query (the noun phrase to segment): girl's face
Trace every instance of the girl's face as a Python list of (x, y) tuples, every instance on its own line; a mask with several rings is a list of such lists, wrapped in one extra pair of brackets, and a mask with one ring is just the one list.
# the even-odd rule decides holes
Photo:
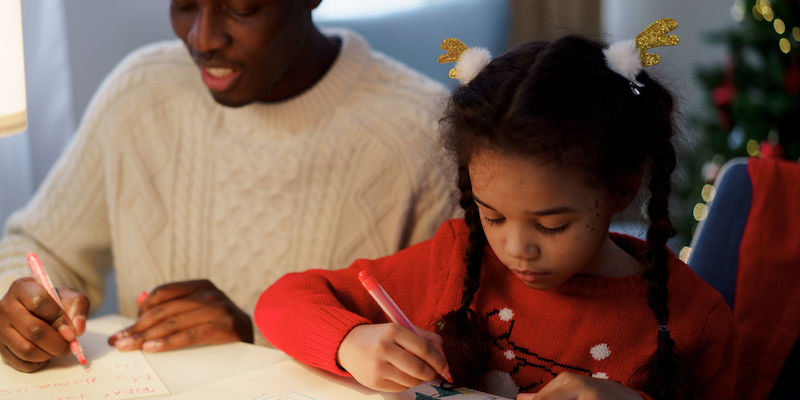
[(513, 156), (505, 156), (489, 149), (477, 153), (468, 166), (473, 192), (481, 217), (481, 222), (490, 246), (503, 264), (529, 287), (542, 290), (556, 287), (576, 274), (607, 276), (624, 276), (617, 262), (621, 251), (609, 238), (608, 229), (615, 205), (609, 191), (588, 186), (584, 175), (576, 169)]

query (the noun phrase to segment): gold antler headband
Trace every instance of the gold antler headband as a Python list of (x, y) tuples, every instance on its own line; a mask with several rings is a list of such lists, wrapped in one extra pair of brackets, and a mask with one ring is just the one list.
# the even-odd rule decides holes
[(643, 66), (654, 66), (660, 62), (660, 56), (656, 54), (652, 54), (645, 52), (653, 47), (669, 46), (676, 46), (679, 42), (679, 38), (675, 35), (667, 35), (665, 34), (677, 28), (677, 22), (671, 18), (665, 18), (653, 22), (640, 33), (635, 39), (636, 45), (639, 50), (639, 57)]
[(637, 81), (636, 77), (644, 67), (656, 65), (662, 60), (658, 54), (646, 53), (649, 49), (662, 46), (673, 46), (678, 44), (679, 38), (675, 35), (665, 35), (677, 27), (677, 22), (671, 18), (665, 18), (655, 21), (648, 26), (633, 40), (626, 40), (613, 43), (604, 51), (608, 67), (613, 71), (621, 75), (630, 81), (633, 93), (638, 95), (640, 90), (644, 85)]
[(441, 47), (446, 53), (439, 56), (437, 61), (441, 64), (453, 62), (457, 64), (449, 71), (449, 77), (453, 79), (458, 79), (462, 84), (466, 84), (474, 78), (491, 59), (491, 55), (488, 50), (482, 47), (477, 47), (469, 48), (464, 43), (457, 39), (453, 38), (447, 38), (441, 43)]

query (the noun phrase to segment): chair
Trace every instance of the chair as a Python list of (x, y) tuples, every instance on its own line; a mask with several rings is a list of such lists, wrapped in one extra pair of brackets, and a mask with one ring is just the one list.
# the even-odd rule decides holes
[(737, 350), (739, 357), (737, 376), (737, 399), (794, 399), (799, 397), (794, 381), (800, 374), (800, 290), (796, 289), (800, 283), (800, 184), (800, 164), (776, 159), (741, 159), (730, 160), (722, 169), (715, 185), (717, 189), (706, 219), (699, 225), (692, 242), (692, 253), (688, 263), (695, 272), (718, 290), (732, 308), (737, 330)]

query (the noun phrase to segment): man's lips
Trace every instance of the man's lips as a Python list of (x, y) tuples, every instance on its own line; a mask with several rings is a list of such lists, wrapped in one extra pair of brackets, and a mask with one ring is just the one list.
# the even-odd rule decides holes
[(213, 91), (222, 91), (226, 90), (231, 86), (241, 73), (241, 70), (231, 67), (209, 66), (200, 66), (202, 76), (203, 80), (207, 87)]

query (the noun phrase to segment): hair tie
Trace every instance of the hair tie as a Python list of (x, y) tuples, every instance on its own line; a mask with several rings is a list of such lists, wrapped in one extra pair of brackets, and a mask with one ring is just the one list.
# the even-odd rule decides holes
[(666, 324), (662, 325), (658, 325), (658, 331), (660, 332), (669, 333), (669, 330)]
[(659, 55), (646, 52), (651, 48), (663, 46), (673, 46), (678, 44), (679, 40), (678, 35), (665, 35), (677, 27), (677, 22), (671, 18), (664, 18), (653, 22), (633, 39), (618, 41), (613, 43), (603, 50), (608, 68), (629, 80), (632, 92), (636, 95), (640, 95), (640, 89), (645, 86), (636, 80), (636, 76), (641, 72), (644, 67), (656, 65), (662, 60)]
[(439, 56), (437, 61), (441, 64), (453, 62), (457, 64), (449, 72), (449, 77), (458, 80), (463, 84), (469, 83), (491, 60), (491, 55), (487, 48), (481, 47), (468, 48), (464, 43), (457, 39), (453, 38), (447, 38), (441, 44), (441, 48), (447, 52)]

